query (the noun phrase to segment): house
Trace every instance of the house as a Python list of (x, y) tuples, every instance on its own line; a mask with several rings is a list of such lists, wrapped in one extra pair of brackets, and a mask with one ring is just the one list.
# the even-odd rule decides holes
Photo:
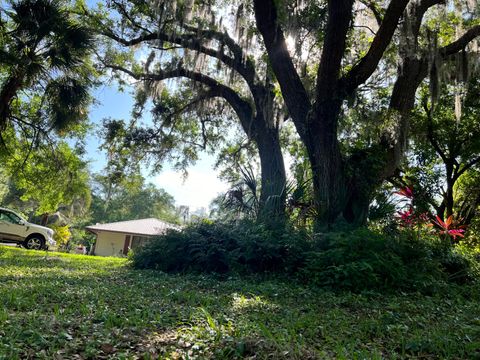
[(154, 236), (165, 234), (167, 230), (171, 229), (180, 230), (178, 226), (153, 218), (125, 221), (87, 226), (86, 230), (96, 234), (96, 243), (93, 249), (93, 254), (103, 256), (115, 256), (126, 255), (130, 248), (134, 250), (141, 246)]

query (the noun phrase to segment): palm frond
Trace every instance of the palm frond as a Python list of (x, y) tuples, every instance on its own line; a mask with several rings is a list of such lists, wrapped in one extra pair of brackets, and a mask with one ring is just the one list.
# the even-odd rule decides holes
[(46, 94), (50, 107), (49, 115), (52, 127), (58, 131), (64, 131), (70, 126), (76, 124), (79, 120), (85, 116), (85, 107), (88, 105), (89, 101), (88, 85), (77, 79), (70, 77), (64, 77), (59, 79), (53, 80), (47, 85)]

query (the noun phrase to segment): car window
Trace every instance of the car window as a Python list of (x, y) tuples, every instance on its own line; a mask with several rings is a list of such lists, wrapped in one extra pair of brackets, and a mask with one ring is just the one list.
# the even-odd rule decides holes
[(6, 212), (0, 211), (0, 221), (6, 221), (10, 222), (10, 220), (6, 214), (4, 213)]
[(6, 211), (0, 211), (0, 221), (5, 221), (14, 224), (18, 224), (21, 222), (21, 218), (14, 214)]

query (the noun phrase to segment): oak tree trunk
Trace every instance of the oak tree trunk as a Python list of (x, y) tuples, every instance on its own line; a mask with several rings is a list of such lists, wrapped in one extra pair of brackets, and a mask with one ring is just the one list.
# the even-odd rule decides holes
[(345, 204), (346, 185), (343, 162), (337, 137), (337, 118), (339, 111), (339, 104), (332, 101), (318, 108), (316, 112), (311, 115), (312, 117), (311, 124), (315, 123), (317, 128), (313, 131), (308, 133), (306, 139), (305, 143), (311, 166), (313, 180), (314, 204), (316, 212), (315, 227), (318, 232), (329, 228), (341, 213)]
[(285, 216), (286, 186), (286, 176), (283, 155), (281, 149), (278, 129), (263, 128), (259, 130), (256, 136), (256, 141), (260, 157), (261, 173), (260, 215), (259, 213), (260, 220), (271, 224), (284, 222)]

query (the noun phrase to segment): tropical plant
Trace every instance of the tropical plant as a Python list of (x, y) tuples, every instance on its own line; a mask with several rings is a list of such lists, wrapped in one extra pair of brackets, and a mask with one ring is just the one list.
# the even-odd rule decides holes
[[(92, 33), (74, 17), (63, 0), (12, 0), (8, 6), (0, 8), (2, 19), (0, 23), (1, 47), (0, 52), (0, 62), (2, 77), (0, 89), (0, 136), (8, 126), (14, 124), (20, 128), (29, 127), (41, 132), (49, 131), (55, 129), (62, 132), (86, 117), (86, 107), (89, 101), (88, 89), (91, 77), (86, 65), (93, 43)], [(35, 113), (31, 113), (24, 102), (38, 102)], [(30, 95), (30, 100), (25, 100)]]
[(256, 219), (259, 213), (259, 195), (260, 191), (259, 184), (252, 167), (246, 167), (238, 166), (237, 168), (240, 173), (240, 179), (235, 179), (233, 185), (226, 193), (222, 194), (213, 202), (218, 207), (216, 210), (217, 216), (226, 219), (241, 219), (243, 218)]
[(47, 224), (49, 215), (62, 208), (72, 217), (84, 214), (89, 205), (90, 198), (87, 180), (86, 164), (80, 158), (83, 152), (81, 141), (74, 146), (68, 146), (65, 137), (71, 145), (74, 139), (82, 139), (87, 131), (88, 106), (91, 102), (89, 91), (96, 73), (89, 59), (94, 42), (92, 32), (74, 15), (71, 2), (61, 0), (10, 0), (0, 7), (0, 158), (2, 170), (9, 179), (9, 191), (4, 200), (32, 215), (42, 215), (42, 222)]
[(421, 209), (415, 206), (415, 194), (412, 186), (406, 186), (395, 192), (396, 195), (400, 197), (403, 204), (403, 210), (398, 210), (398, 220), (401, 227), (405, 229), (409, 229), (416, 239), (424, 238), (428, 238), (427, 232), (423, 231), (426, 227), (432, 227), (438, 231), (435, 232), (445, 240), (452, 243), (456, 242), (457, 238), (464, 238), (465, 226), (458, 223), (460, 222), (455, 220), (452, 213), (444, 222), (438, 215), (434, 216), (427, 212), (422, 212)]
[(432, 226), (436, 226), (440, 229), (439, 234), (448, 236), (455, 242), (457, 239), (457, 237), (463, 238), (465, 230), (463, 229), (461, 225), (456, 225), (453, 219), (453, 215), (451, 215), (444, 221), (437, 215), (433, 222)]

